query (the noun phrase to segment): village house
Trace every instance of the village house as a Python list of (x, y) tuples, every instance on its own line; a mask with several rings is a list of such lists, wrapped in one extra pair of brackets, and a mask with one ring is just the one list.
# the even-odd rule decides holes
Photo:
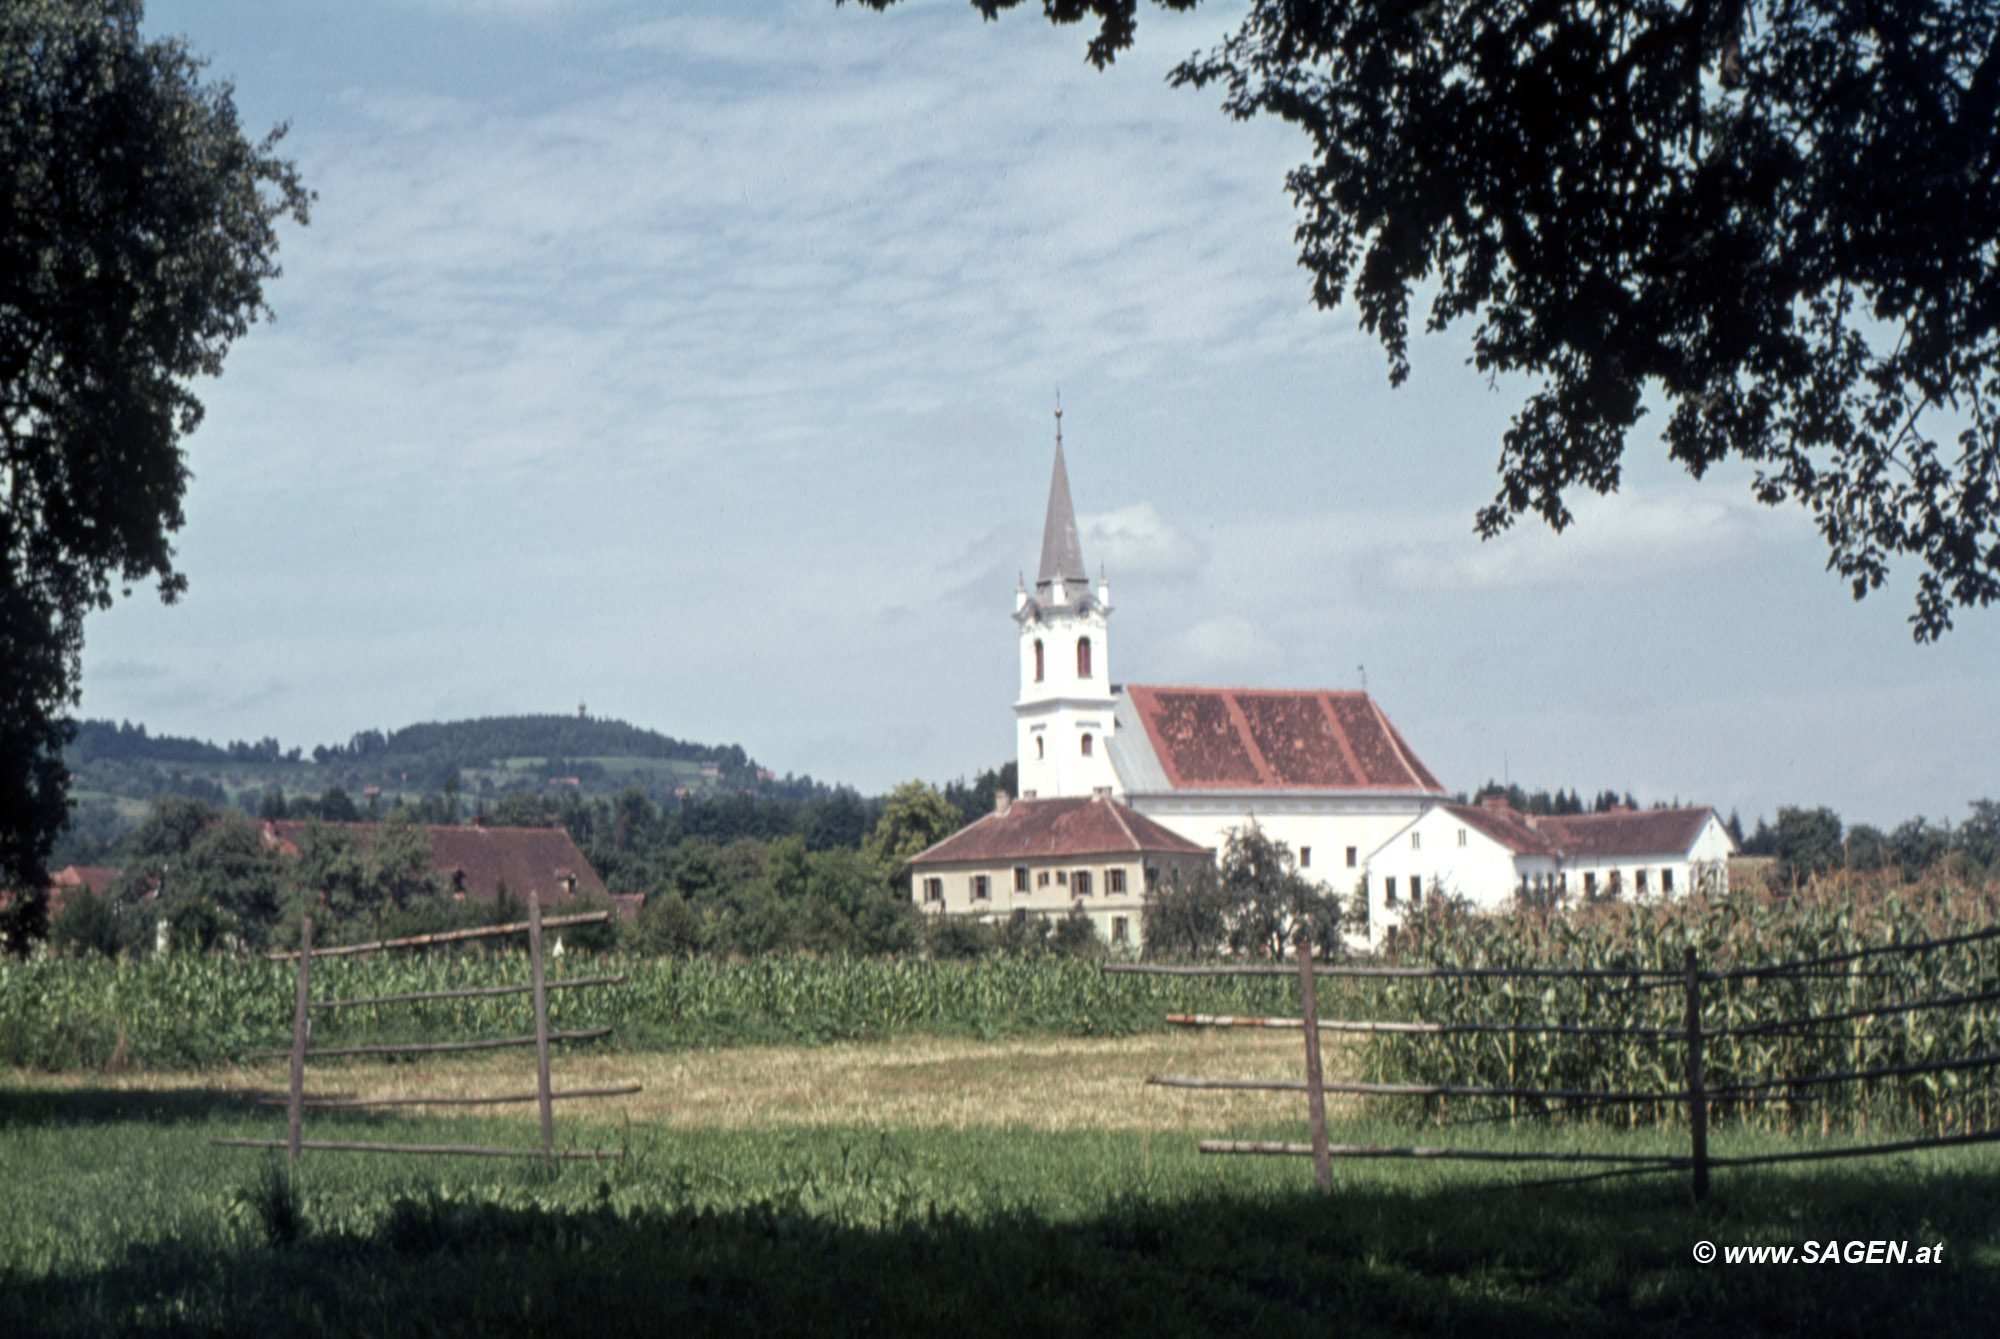
[(1676, 897), (1696, 890), (1718, 894), (1727, 892), (1727, 862), (1735, 846), (1712, 808), (1623, 809), (1590, 815), (1535, 816), (1514, 810), (1502, 796), (1491, 796), (1476, 806), (1441, 802), (1366, 857), (1370, 941), (1379, 945), (1429, 900), (1457, 899), (1478, 910), (1502, 911), (1520, 901), (1543, 905), (1565, 900), (1613, 897), (1642, 901)]
[[(438, 875), (449, 895), (484, 902), (497, 900), (501, 887), (525, 903), (531, 897), (545, 907), (582, 896), (609, 901), (628, 919), (636, 915), (644, 895), (613, 896), (563, 828), (497, 827), (476, 822), (469, 825), (430, 825), (423, 828), (430, 841), (432, 871)], [(265, 843), (285, 855), (297, 856), (310, 823), (292, 820), (265, 820), (262, 825)], [(371, 823), (322, 825), (351, 833), (358, 842), (371, 840), (376, 828)]]
[(961, 914), (988, 921), (1027, 916), (1056, 919), (1076, 908), (1088, 915), (1102, 938), (1114, 947), (1138, 944), (1142, 896), (1213, 861), (1214, 852), (1171, 831), (1125, 805), (1103, 796), (1010, 800), (1003, 791), (992, 812), (911, 858), (913, 896), (926, 915)]

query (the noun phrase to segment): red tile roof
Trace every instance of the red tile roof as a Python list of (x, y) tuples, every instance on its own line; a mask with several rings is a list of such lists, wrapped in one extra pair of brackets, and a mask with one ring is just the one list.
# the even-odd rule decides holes
[(1538, 828), (1570, 856), (1612, 856), (1686, 852), (1693, 844), (1715, 812), (1709, 807), (1633, 811), (1627, 810), (1601, 814), (1540, 818)]
[[(525, 899), (531, 895), (545, 905), (571, 895), (565, 880), (574, 877), (576, 895), (608, 896), (607, 889), (564, 829), (479, 826), (427, 826), (432, 848), (432, 869), (446, 879), (447, 885), (479, 900), (493, 900), (503, 880), (512, 895)], [(296, 855), (309, 823), (289, 820), (267, 820), (264, 824), (265, 841), (286, 854)], [(374, 824), (325, 824), (349, 832), (361, 843), (373, 838)]]
[(1101, 796), (1015, 800), (1005, 812), (990, 813), (912, 858), (912, 865), (956, 863), (1001, 863), (1024, 859), (1140, 853), (1206, 856), (1212, 852), (1122, 804)]
[(1241, 689), (1131, 685), (1126, 688), (1164, 772), (1175, 789), (1220, 789), (1377, 790), (1442, 792), (1443, 786), (1416, 756), (1369, 696), (1363, 692)]
[(1526, 816), (1505, 804), (1448, 805), (1442, 806), (1462, 821), (1518, 853), (1581, 857), (1649, 856), (1686, 853), (1715, 812), (1709, 807), (1618, 811), (1592, 815)]

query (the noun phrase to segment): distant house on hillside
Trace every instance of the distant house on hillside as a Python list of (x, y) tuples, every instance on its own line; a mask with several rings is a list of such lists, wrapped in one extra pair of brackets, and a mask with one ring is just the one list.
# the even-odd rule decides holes
[[(544, 906), (586, 895), (615, 902), (624, 917), (636, 915), (644, 895), (612, 896), (563, 828), (430, 825), (423, 829), (431, 839), (432, 868), (452, 895), (487, 902), (497, 899), (501, 885), (524, 902), (531, 897)], [(267, 820), (262, 824), (265, 843), (283, 854), (296, 856), (310, 823), (290, 820)], [(376, 828), (370, 824), (325, 824), (352, 834), (359, 844), (371, 840)]]
[(1727, 893), (1727, 862), (1735, 848), (1722, 822), (1709, 807), (1617, 811), (1586, 815), (1536, 816), (1516, 811), (1499, 795), (1473, 805), (1440, 802), (1366, 857), (1371, 939), (1378, 942), (1428, 897), (1456, 896), (1483, 910), (1504, 910), (1517, 899), (1545, 902), (1610, 897), (1641, 900), (1677, 897), (1696, 890)]
[(1002, 791), (994, 811), (911, 858), (912, 897), (925, 914), (965, 914), (992, 921), (1021, 915), (1056, 919), (1076, 908), (1088, 915), (1103, 938), (1113, 946), (1138, 944), (1140, 912), (1144, 896), (1175, 876), (1213, 863), (1213, 850), (1178, 835), (1127, 806), (1104, 796), (1011, 800)]

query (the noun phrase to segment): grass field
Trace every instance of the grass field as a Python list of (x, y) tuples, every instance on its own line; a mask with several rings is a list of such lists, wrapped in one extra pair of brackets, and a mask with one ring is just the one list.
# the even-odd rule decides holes
[[(1533, 1173), (1460, 1163), (1337, 1163), (1335, 1195), (1318, 1196), (1302, 1161), (1198, 1157), (1197, 1136), (1301, 1138), (1297, 1097), (1145, 1090), (1146, 1073), (1296, 1074), (1297, 1038), (1156, 1034), (1111, 1039), (911, 1037), (875, 1043), (562, 1057), (559, 1084), (633, 1077), (648, 1086), (641, 1096), (559, 1109), (559, 1143), (627, 1148), (620, 1161), (570, 1164), (309, 1154), (296, 1176), (264, 1152), (211, 1148), (213, 1136), (275, 1136), (284, 1117), (253, 1097), (282, 1083), (282, 1066), (200, 1072), (0, 1075), (0, 1334), (103, 1334), (1148, 1333), (1564, 1334), (1859, 1333), (1989, 1334), (2000, 1308), (2000, 1155), (1974, 1149), (1758, 1174), (1719, 1171), (1710, 1200), (1697, 1207), (1678, 1175), (1552, 1188), (1508, 1188)], [(1340, 1107), (1336, 1140), (1680, 1151), (1675, 1132), (1396, 1127)], [(1946, 1244), (1943, 1265), (1696, 1265), (1695, 1242), (1797, 1244), (1828, 1239)], [(407, 1141), (532, 1143), (533, 1115), (309, 1114), (311, 1134)], [(458, 1064), (315, 1066), (317, 1089), (374, 1094), (519, 1088), (525, 1067), (518, 1057)], [(1725, 1135), (1717, 1153), (1774, 1146), (1772, 1135)]]

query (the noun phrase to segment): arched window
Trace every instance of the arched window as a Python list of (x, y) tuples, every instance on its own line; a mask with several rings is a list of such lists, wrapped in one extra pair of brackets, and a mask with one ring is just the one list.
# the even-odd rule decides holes
[(1077, 640), (1077, 676), (1081, 679), (1089, 679), (1092, 674), (1090, 641), (1086, 636)]
[(1044, 740), (1043, 736), (1038, 735), (1035, 737), (1036, 755), (1038, 760), (1042, 759), (1045, 755), (1044, 750)]
[(1086, 733), (1081, 736), (1081, 754), (1085, 757), (1093, 757), (1093, 737), (1090, 733)]
[(1045, 675), (1044, 654), (1044, 646), (1042, 640), (1038, 639), (1034, 642), (1034, 681), (1039, 682), (1043, 681)]

